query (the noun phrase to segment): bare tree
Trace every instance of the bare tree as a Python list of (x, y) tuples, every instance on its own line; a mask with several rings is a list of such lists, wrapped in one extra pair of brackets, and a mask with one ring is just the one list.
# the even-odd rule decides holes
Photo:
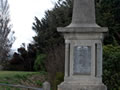
[(8, 55), (8, 54), (13, 43), (15, 39), (13, 36), (14, 32), (11, 31), (11, 24), (8, 22), (10, 22), (9, 13), (9, 5), (7, 0), (0, 0), (0, 62), (1, 62), (7, 59)]

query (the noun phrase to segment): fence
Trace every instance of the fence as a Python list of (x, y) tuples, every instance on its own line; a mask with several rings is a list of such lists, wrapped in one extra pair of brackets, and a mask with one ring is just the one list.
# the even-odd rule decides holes
[[(44, 82), (42, 88), (28, 87), (28, 86), (23, 86), (23, 85), (3, 84), (3, 83), (0, 83), (0, 86), (3, 86), (4, 87), (5, 86), (6, 87), (16, 88), (16, 89), (14, 89), (14, 90), (50, 90), (50, 83), (49, 82)], [(4, 90), (7, 90), (7, 89), (4, 89)], [(10, 90), (10, 89), (9, 89)], [(13, 89), (12, 89), (13, 90)]]

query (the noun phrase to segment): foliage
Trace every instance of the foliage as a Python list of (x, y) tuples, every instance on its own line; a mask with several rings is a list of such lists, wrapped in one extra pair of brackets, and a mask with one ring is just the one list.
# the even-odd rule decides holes
[(13, 78), (17, 76), (17, 75), (22, 76), (26, 76), (36, 74), (40, 72), (28, 72), (16, 71), (0, 71), (0, 78)]
[(12, 70), (17, 70), (22, 71), (20, 70), (27, 71), (33, 71), (33, 68), (36, 56), (37, 51), (36, 50), (35, 46), (31, 44), (29, 44), (27, 50), (26, 50), (24, 45), (19, 48), (18, 49), (18, 54), (16, 51), (13, 55), (13, 57), (10, 61), (10, 63), (8, 67), (10, 67), (7, 69)]
[(37, 79), (36, 84), (42, 87), (43, 83), (43, 81), (42, 83), (39, 79), (38, 81)]
[[(16, 71), (18, 72), (14, 71), (0, 71), (0, 83), (9, 84), (17, 85), (21, 85), (33, 87), (41, 87), (42, 83), (44, 83), (46, 80), (47, 75), (44, 73), (44, 75), (42, 71), (42, 73), (40, 72), (20, 72)], [(5, 85), (5, 87), (0, 85), (0, 89), (7, 90), (9, 88), (11, 89), (9, 90), (17, 90), (18, 88), (6, 87)], [(25, 90), (21, 88), (20, 88), (19, 90)]]
[(37, 47), (38, 47), (40, 53), (41, 53), (45, 52), (43, 53), (49, 52), (50, 49), (54, 47), (59, 46), (60, 43), (64, 43), (64, 39), (63, 38), (57, 31), (57, 27), (61, 26), (65, 26), (69, 24), (71, 20), (72, 13), (72, 9), (71, 0), (64, 1), (60, 0), (57, 2), (59, 3), (56, 3), (55, 7), (51, 10), (46, 11), (45, 13), (45, 17), (40, 20), (36, 17), (35, 18), (35, 22), (34, 22), (32, 27), (34, 31), (35, 31), (37, 35), (33, 38)]
[(51, 84), (52, 83), (53, 83), (54, 80), (57, 72), (63, 72), (64, 70), (64, 57), (65, 59), (64, 55), (65, 53), (64, 49), (64, 45), (60, 45), (62, 46), (52, 48), (49, 52), (46, 59), (45, 64), (46, 69), (50, 77)]
[(7, 60), (9, 55), (10, 49), (15, 39), (14, 35), (13, 37), (14, 32), (11, 31), (11, 26), (9, 22), (10, 21), (9, 14), (9, 9), (8, 0), (0, 0), (0, 62), (2, 62), (2, 63), (6, 60)]
[(104, 58), (103, 67), (104, 65), (103, 80), (106, 85), (107, 85), (108, 89), (109, 90), (114, 90), (112, 89), (117, 90), (119, 90), (120, 86), (120, 46), (106, 45), (108, 46), (104, 46), (104, 53), (103, 56), (104, 54), (103, 58), (104, 56), (103, 60)]
[(64, 81), (64, 73), (61, 72), (57, 72), (56, 75), (54, 82), (54, 87), (52, 87), (56, 90), (57, 90), (57, 86), (62, 82)]
[(114, 44), (114, 41), (117, 41), (118, 44), (120, 44), (119, 40), (120, 42), (120, 14), (119, 16), (120, 12), (120, 7), (119, 9), (120, 4), (120, 0), (96, 0), (96, 17), (97, 17), (96, 19), (98, 24), (103, 27), (108, 27), (109, 31), (107, 36), (104, 40), (104, 44)]
[(45, 67), (44, 64), (46, 56), (45, 54), (39, 54), (39, 56), (38, 54), (34, 64), (34, 70), (37, 71), (42, 70), (40, 71), (45, 71)]
[(0, 86), (0, 89), (5, 90), (23, 90), (23, 89), (10, 87), (6, 86)]
[(58, 0), (58, 2), (57, 2), (52, 10), (49, 10), (45, 12), (45, 17), (40, 20), (36, 17), (35, 18), (35, 22), (34, 22), (32, 27), (35, 32), (36, 32), (36, 36), (34, 37), (33, 38), (35, 43), (35, 47), (36, 46), (39, 53), (43, 53), (46, 54), (45, 65), (45, 67), (48, 73), (50, 78), (49, 79), (51, 83), (54, 83), (54, 80), (57, 72), (63, 72), (64, 70), (64, 39), (62, 35), (58, 32), (57, 31), (57, 27), (62, 27), (60, 26), (64, 27), (70, 24), (72, 16), (72, 0)]

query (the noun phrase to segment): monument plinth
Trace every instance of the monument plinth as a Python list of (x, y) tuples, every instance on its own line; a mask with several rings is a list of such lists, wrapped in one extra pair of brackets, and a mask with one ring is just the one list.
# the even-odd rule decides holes
[(72, 21), (70, 25), (64, 28), (60, 27), (57, 30), (63, 34), (65, 39), (65, 71), (64, 82), (62, 83), (58, 86), (58, 90), (107, 90), (106, 86), (102, 83), (102, 43), (104, 36), (104, 32), (105, 34), (108, 30), (107, 28), (103, 28), (97, 25), (95, 21), (95, 11), (94, 0), (74, 0), (73, 13)]

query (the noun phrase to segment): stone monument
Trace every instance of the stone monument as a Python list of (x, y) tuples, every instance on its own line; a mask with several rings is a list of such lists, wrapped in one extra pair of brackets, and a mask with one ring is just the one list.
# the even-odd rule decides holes
[(43, 90), (50, 90), (51, 88), (50, 83), (46, 81), (45, 81), (42, 86), (43, 86)]
[(70, 25), (66, 27), (59, 27), (57, 30), (64, 35), (65, 41), (65, 71), (64, 82), (62, 83), (58, 86), (58, 90), (107, 90), (107, 88), (102, 82), (102, 43), (104, 36), (104, 32), (105, 34), (108, 30), (107, 28), (98, 26), (96, 23), (95, 18), (95, 7), (94, 0), (74, 0), (73, 13), (72, 21)]

